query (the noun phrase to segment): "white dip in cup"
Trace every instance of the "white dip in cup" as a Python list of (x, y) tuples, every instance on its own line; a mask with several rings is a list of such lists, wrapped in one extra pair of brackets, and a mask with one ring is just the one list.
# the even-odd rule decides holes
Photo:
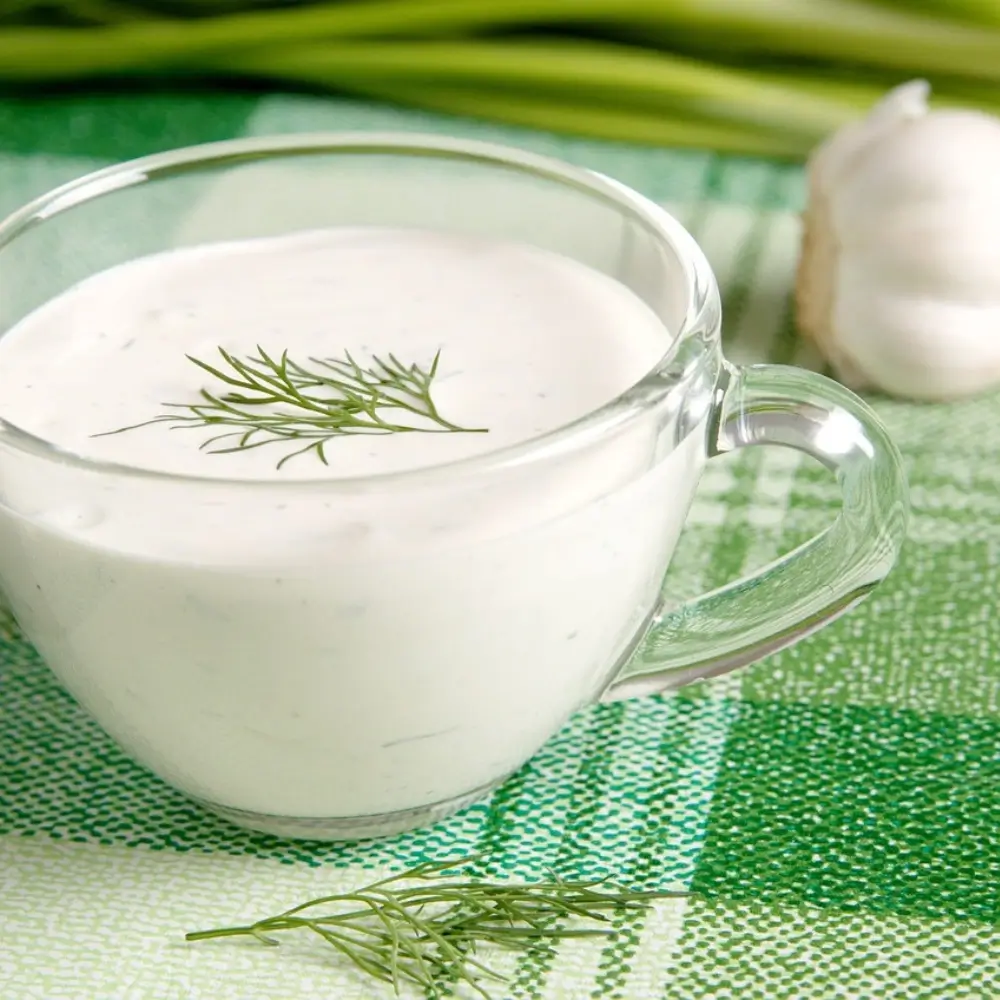
[[(906, 491), (899, 456), (878, 419), (857, 397), (820, 375), (781, 366), (733, 367), (721, 355), (719, 297), (714, 277), (696, 243), (667, 212), (608, 178), (534, 155), (484, 144), (421, 136), (319, 135), (240, 140), (166, 153), (104, 170), (44, 196), (0, 223), (0, 334), (78, 282), (114, 266), (169, 249), (336, 227), (397, 227), (515, 242), (569, 257), (630, 289), (663, 324), (659, 359), (623, 394), (583, 418), (525, 441), (432, 467), (370, 475), (302, 477), (291, 464), (280, 477), (225, 479), (207, 462), (205, 475), (185, 475), (90, 458), (22, 429), (0, 399), (0, 583), (22, 628), (67, 688), (135, 759), (205, 806), (247, 827), (281, 835), (340, 840), (383, 835), (426, 824), (485, 794), (532, 755), (576, 710), (587, 703), (662, 690), (743, 665), (796, 640), (851, 607), (889, 573), (905, 535)], [(792, 447), (823, 461), (843, 486), (843, 510), (826, 532), (754, 576), (675, 609), (661, 605), (661, 585), (706, 459), (723, 452), (759, 444)]]

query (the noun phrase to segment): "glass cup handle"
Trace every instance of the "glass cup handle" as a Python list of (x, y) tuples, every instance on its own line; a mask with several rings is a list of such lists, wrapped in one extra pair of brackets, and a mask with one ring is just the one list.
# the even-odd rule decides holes
[(835, 473), (842, 490), (843, 505), (834, 523), (813, 539), (753, 575), (674, 608), (656, 611), (634, 652), (600, 700), (611, 701), (673, 688), (696, 679), (714, 676), (753, 662), (797, 641), (850, 609), (884, 579), (896, 561), (905, 536), (908, 510), (906, 481), (900, 454), (875, 413), (856, 395), (824, 376), (792, 367), (763, 365), (737, 368), (726, 363), (716, 394), (709, 437), (710, 457), (753, 445), (778, 445), (796, 449), (814, 457)]

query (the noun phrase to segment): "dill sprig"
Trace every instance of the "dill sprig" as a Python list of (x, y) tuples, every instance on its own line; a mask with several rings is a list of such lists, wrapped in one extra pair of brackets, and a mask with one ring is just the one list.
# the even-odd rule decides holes
[[(228, 937), (251, 937), (265, 945), (278, 946), (277, 933), (304, 930), (318, 937), (363, 972), (394, 987), (397, 996), (405, 982), (421, 987), (432, 997), (443, 997), (446, 984), (465, 982), (485, 1000), (490, 1000), (489, 982), (502, 983), (505, 979), (476, 956), (481, 944), (520, 950), (541, 942), (612, 935), (611, 916), (622, 911), (647, 909), (655, 899), (682, 897), (684, 892), (631, 890), (606, 879), (571, 881), (553, 875), (550, 879), (529, 883), (487, 882), (468, 877), (444, 875), (477, 859), (466, 858), (442, 862), (428, 862), (352, 892), (319, 897), (252, 924), (187, 933), (187, 942)], [(580, 922), (599, 923), (600, 927), (580, 927)]]
[(367, 368), (346, 351), (343, 359), (309, 357), (306, 364), (291, 361), (287, 350), (275, 358), (258, 345), (255, 354), (240, 358), (220, 347), (219, 352), (224, 363), (220, 368), (187, 354), (188, 360), (231, 389), (220, 393), (201, 388), (198, 403), (162, 403), (169, 411), (148, 420), (94, 436), (106, 436), (165, 422), (173, 429), (222, 428), (199, 446), (212, 453), (226, 454), (284, 442), (293, 448), (276, 464), (279, 469), (291, 459), (312, 451), (325, 465), (329, 465), (326, 448), (331, 440), (347, 435), (422, 432), (453, 432), (486, 433), (486, 428), (464, 428), (443, 418), (431, 397), (431, 385), (438, 371), (440, 354), (438, 350), (428, 368), (400, 362), (396, 355), (374, 356)]

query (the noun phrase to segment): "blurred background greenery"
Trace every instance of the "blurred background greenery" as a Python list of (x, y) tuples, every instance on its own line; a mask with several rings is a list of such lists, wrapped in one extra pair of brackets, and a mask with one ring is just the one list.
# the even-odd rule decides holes
[(131, 86), (137, 80), (294, 87), (372, 97), (418, 107), (603, 138), (800, 159), (828, 132), (857, 116), (891, 86), (917, 76), (932, 81), (936, 104), (1000, 110), (1000, 3), (995, 0), (319, 0), (0, 0), (0, 91), (10, 94), (65, 88)]

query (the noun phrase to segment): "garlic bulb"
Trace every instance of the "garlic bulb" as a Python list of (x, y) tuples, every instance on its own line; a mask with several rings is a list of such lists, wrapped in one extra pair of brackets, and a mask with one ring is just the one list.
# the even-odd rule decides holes
[(928, 84), (917, 80), (891, 91), (864, 120), (842, 128), (815, 151), (808, 166), (809, 195), (796, 288), (797, 317), (801, 331), (814, 340), (843, 383), (855, 389), (873, 388), (912, 398), (938, 400), (961, 397), (1000, 383), (1000, 120), (978, 112), (958, 110), (927, 111)]

